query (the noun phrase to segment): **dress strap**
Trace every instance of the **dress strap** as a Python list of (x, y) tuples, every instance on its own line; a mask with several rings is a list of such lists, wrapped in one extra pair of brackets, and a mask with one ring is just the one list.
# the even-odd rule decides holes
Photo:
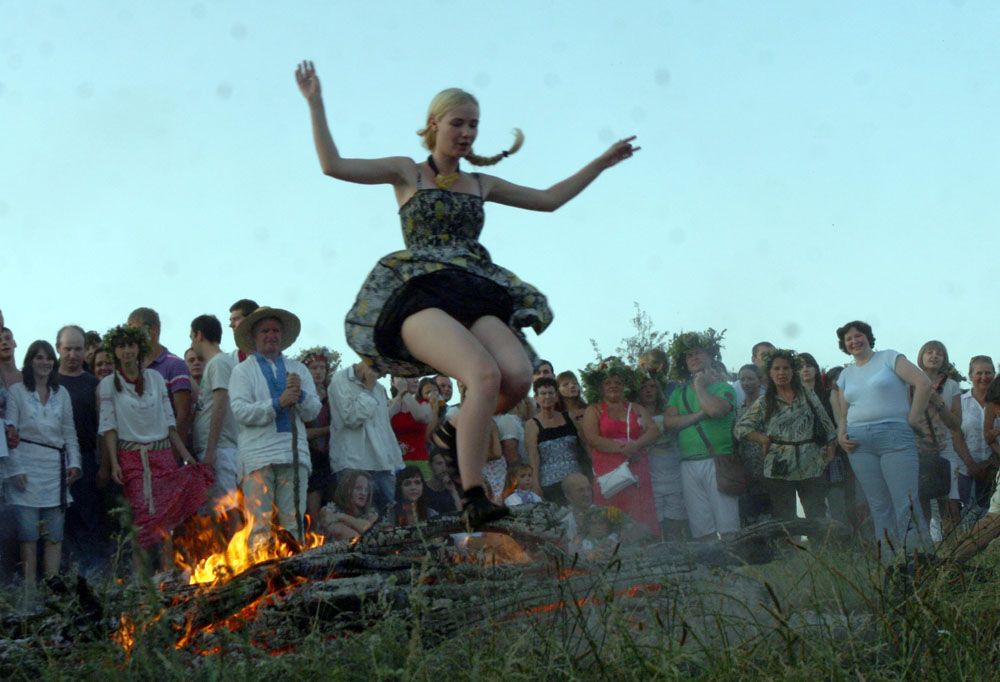
[(422, 172), (419, 164), (415, 164), (416, 174), (416, 187), (418, 190), (422, 188)]
[(479, 191), (479, 197), (483, 199), (483, 190), (481, 180), (481, 176), (479, 172), (470, 173), (476, 180)]

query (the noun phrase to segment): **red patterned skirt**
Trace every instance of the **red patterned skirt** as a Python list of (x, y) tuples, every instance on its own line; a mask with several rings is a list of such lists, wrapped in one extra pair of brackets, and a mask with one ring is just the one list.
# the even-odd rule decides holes
[(162, 541), (167, 534), (196, 512), (205, 501), (214, 478), (211, 467), (201, 464), (179, 466), (167, 440), (146, 444), (121, 441), (119, 445), (118, 457), (122, 472), (124, 492), (131, 506), (133, 521), (137, 529), (139, 545), (145, 549)]

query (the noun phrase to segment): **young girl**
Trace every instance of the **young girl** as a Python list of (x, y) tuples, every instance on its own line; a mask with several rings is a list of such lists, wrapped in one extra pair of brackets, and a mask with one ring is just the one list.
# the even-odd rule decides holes
[(394, 515), (394, 520), (397, 526), (417, 525), (427, 520), (432, 513), (426, 505), (424, 476), (421, 469), (413, 465), (408, 465), (396, 475), (396, 489)]
[(349, 469), (339, 473), (333, 500), (322, 508), (320, 514), (320, 529), (326, 537), (337, 540), (348, 541), (366, 532), (378, 519), (378, 514), (375, 510), (373, 502), (373, 489), (371, 480), (366, 472)]
[(43, 568), (46, 577), (54, 576), (59, 569), (66, 506), (72, 501), (68, 488), (81, 475), (81, 456), (73, 419), (72, 407), (68, 391), (60, 388), (55, 367), (56, 355), (52, 346), (40, 339), (29, 346), (22, 370), (24, 382), (12, 385), (7, 405), (6, 421), (17, 429), (18, 445), (10, 450), (6, 474), (6, 488), (7, 500), (16, 523), (26, 588), (31, 591), (36, 583), (38, 540), (44, 535)]
[[(940, 487), (945, 494), (936, 499), (943, 533), (948, 535), (961, 519), (960, 498), (957, 473), (962, 462), (954, 447), (953, 433), (961, 430), (961, 392), (958, 382), (950, 375), (954, 370), (945, 345), (936, 339), (924, 343), (917, 353), (917, 365), (930, 378), (932, 389), (927, 407), (923, 413), (921, 429), (915, 431), (918, 454), (921, 460), (920, 484), (918, 488), (922, 508), (926, 519), (930, 523), (932, 515), (931, 497), (927, 493), (927, 487)], [(950, 466), (944, 479), (945, 471), (933, 465), (939, 457), (947, 460)]]
[(556, 378), (559, 402), (557, 404), (556, 409), (561, 412), (566, 412), (576, 424), (580, 425), (587, 407), (587, 401), (583, 398), (580, 384), (575, 373), (571, 371), (564, 371), (558, 374)]
[(441, 373), (460, 379), (469, 389), (457, 419), (457, 453), (466, 523), (473, 528), (506, 514), (506, 509), (490, 502), (484, 492), (482, 476), (490, 416), (508, 411), (527, 393), (532, 376), (530, 352), (519, 329), (530, 326), (541, 334), (553, 318), (543, 294), (493, 262), (478, 240), (484, 221), (483, 205), (487, 200), (530, 210), (552, 211), (571, 200), (605, 170), (634, 155), (633, 136), (619, 141), (575, 174), (543, 191), (520, 186), (490, 175), (462, 172), (459, 163), (463, 159), (474, 165), (492, 165), (519, 149), (523, 139), (519, 131), (512, 149), (492, 157), (482, 157), (472, 152), (481, 116), (477, 100), (457, 87), (440, 92), (431, 103), (424, 128), (418, 132), (431, 155), (421, 164), (408, 157), (361, 159), (342, 157), (331, 138), (315, 67), (306, 60), (296, 70), (297, 83), (310, 108), (314, 142), (323, 172), (337, 179), (364, 184), (392, 184), (408, 249), (381, 259), (364, 284), (346, 321), (348, 344), (378, 370), (401, 377)]
[(612, 551), (621, 541), (620, 535), (623, 519), (623, 513), (615, 507), (592, 507), (585, 516), (580, 547), (582, 551), (588, 552)]
[[(103, 438), (113, 480), (123, 486), (125, 496), (129, 501), (140, 548), (149, 549), (161, 543), (160, 560), (161, 570), (169, 570), (173, 559), (171, 531), (200, 508), (213, 481), (212, 467), (195, 462), (177, 432), (173, 410), (164, 380), (155, 370), (142, 369), (143, 358), (149, 351), (149, 340), (144, 329), (122, 325), (112, 329), (104, 336), (104, 349), (113, 354), (116, 372), (100, 381), (98, 388), (100, 407), (99, 433)], [(175, 451), (187, 466), (178, 467)], [(138, 551), (135, 555), (137, 563), (143, 559)]]
[(519, 463), (509, 466), (508, 471), (504, 502), (507, 507), (511, 507), (528, 504), (539, 504), (543, 499), (533, 490), (534, 484), (534, 472), (530, 464)]

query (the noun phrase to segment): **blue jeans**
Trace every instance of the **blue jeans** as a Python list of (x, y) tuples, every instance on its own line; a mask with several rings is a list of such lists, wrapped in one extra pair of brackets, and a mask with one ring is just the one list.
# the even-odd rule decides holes
[[(884, 543), (887, 539), (893, 550), (909, 552), (925, 549), (929, 543), (929, 530), (918, 498), (918, 474), (919, 464), (913, 431), (907, 423), (886, 422), (861, 426), (849, 426), (847, 432), (850, 439), (859, 443), (857, 448), (849, 455), (851, 466), (867, 500), (875, 530), (876, 540)], [(891, 558), (891, 548), (883, 547), (883, 556)]]
[(42, 536), (48, 543), (62, 543), (64, 536), (65, 511), (58, 506), (41, 508), (16, 505), (12, 505), (8, 508), (12, 511), (17, 527), (18, 542), (24, 543), (37, 542)]

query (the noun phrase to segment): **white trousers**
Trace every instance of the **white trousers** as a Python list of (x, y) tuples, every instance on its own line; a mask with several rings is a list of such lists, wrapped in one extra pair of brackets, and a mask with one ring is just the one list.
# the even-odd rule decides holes
[(716, 478), (715, 463), (713, 457), (700, 460), (686, 460), (681, 462), (681, 478), (684, 502), (688, 518), (691, 536), (696, 539), (712, 535), (736, 532), (739, 528), (739, 506), (738, 497), (730, 496), (719, 492)]
[[(242, 479), (241, 484), (247, 509), (254, 517), (251, 544), (259, 536), (270, 535), (274, 514), (277, 513), (277, 524), (301, 540), (297, 532), (297, 520), (295, 503), (294, 469), (292, 464), (272, 464), (253, 471)], [(305, 465), (299, 465), (299, 497), (298, 518), (303, 520), (306, 509), (307, 489), (309, 470)]]

